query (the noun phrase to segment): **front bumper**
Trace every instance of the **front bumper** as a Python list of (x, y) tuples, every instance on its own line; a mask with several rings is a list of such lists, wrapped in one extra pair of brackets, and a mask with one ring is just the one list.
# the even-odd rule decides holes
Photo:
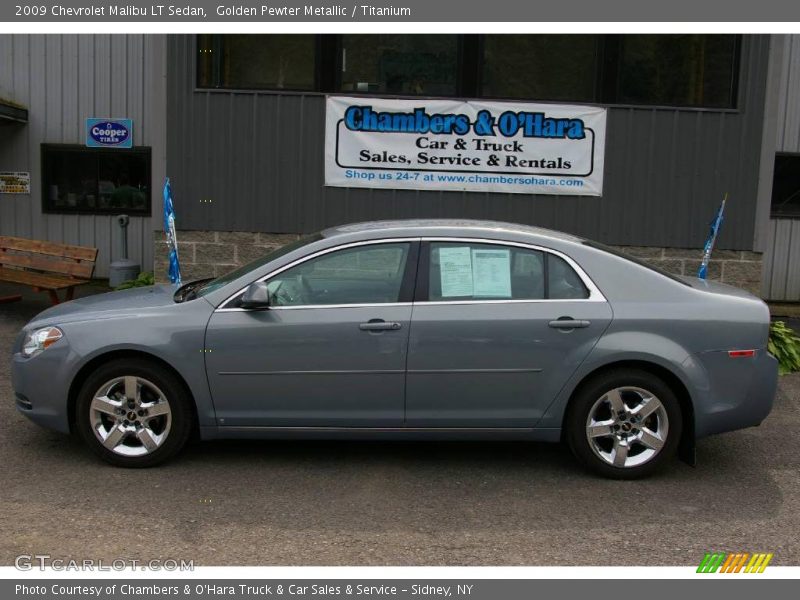
[(71, 351), (64, 338), (46, 350), (30, 358), (26, 358), (19, 352), (13, 353), (11, 367), (11, 381), (18, 411), (37, 424), (50, 429), (65, 433), (70, 431), (68, 408), (69, 385), (72, 380), (72, 366), (76, 357)]

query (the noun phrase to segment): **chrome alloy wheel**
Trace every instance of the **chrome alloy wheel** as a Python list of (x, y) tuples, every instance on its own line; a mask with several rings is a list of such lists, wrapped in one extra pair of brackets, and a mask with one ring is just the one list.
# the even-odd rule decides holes
[(93, 396), (89, 412), (90, 423), (96, 437), (106, 449), (123, 456), (142, 456), (153, 452), (163, 444), (169, 434), (172, 418), (169, 402), (159, 388), (151, 382), (138, 376), (125, 376), (113, 379), (102, 385)]
[(607, 464), (620, 468), (634, 467), (647, 463), (657, 455), (666, 443), (669, 427), (667, 412), (661, 401), (652, 393), (644, 389), (636, 387), (618, 387), (607, 392), (596, 401), (589, 412), (586, 424), (586, 435), (590, 446), (595, 454)]

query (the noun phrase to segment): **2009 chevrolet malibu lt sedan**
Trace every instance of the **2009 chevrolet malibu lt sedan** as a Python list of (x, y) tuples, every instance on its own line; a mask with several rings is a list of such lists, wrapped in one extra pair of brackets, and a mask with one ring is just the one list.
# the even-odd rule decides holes
[(756, 425), (769, 414), (776, 388), (777, 362), (767, 351), (769, 316), (765, 303), (741, 290), (717, 283), (668, 275), (593, 242), (544, 229), (494, 222), (429, 220), (366, 223), (333, 228), (281, 248), (248, 265), (216, 279), (135, 289), (79, 299), (45, 310), (23, 329), (13, 347), (12, 377), (18, 410), (38, 424), (63, 432), (77, 432), (97, 454), (116, 466), (153, 466), (176, 454), (194, 431), (200, 438), (355, 437), (566, 441), (579, 461), (602, 475), (627, 479), (649, 474), (677, 454), (691, 461), (696, 438)]

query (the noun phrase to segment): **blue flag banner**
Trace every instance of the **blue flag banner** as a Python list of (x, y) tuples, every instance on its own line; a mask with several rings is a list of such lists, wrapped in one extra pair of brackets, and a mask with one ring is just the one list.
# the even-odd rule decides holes
[(175, 217), (172, 193), (169, 178), (166, 178), (163, 194), (164, 228), (169, 254), (169, 262), (168, 275), (171, 282), (181, 285), (181, 279), (175, 225)]
[(699, 268), (698, 274), (698, 278), (706, 280), (708, 267), (716, 240), (718, 234), (724, 217), (724, 211), (727, 199), (727, 193), (726, 193), (715, 217), (710, 226), (710, 232), (704, 247), (702, 262)]

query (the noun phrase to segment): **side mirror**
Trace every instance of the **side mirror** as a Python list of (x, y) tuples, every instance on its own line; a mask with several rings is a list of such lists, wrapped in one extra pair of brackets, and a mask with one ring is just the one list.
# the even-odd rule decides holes
[(271, 295), (268, 289), (266, 282), (258, 281), (251, 284), (245, 291), (241, 299), (241, 307), (248, 309), (261, 309), (268, 308), (271, 303)]

